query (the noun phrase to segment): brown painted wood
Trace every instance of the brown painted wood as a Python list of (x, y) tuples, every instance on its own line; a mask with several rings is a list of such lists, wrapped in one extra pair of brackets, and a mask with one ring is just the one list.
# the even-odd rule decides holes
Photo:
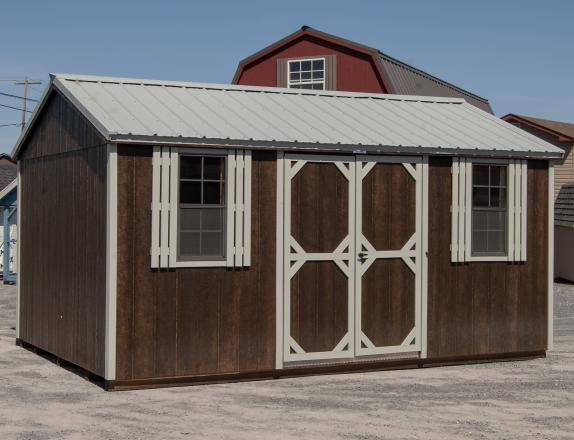
[[(413, 273), (400, 258), (391, 260), (377, 260), (368, 269), (361, 279), (361, 321), (363, 333), (378, 347), (400, 345), (415, 325), (415, 278)], [(363, 179), (362, 214), (362, 232), (366, 239), (378, 250), (400, 250), (416, 231), (416, 183), (402, 164), (378, 163)]]
[(152, 147), (138, 147), (120, 146), (118, 154), (118, 205), (126, 207), (118, 211), (118, 291), (117, 376), (119, 380), (131, 380), (260, 371), (275, 368), (275, 302), (276, 154), (271, 152), (254, 152), (252, 168), (252, 266), (241, 270), (230, 270), (223, 268), (156, 270), (150, 268), (151, 215)]
[(451, 158), (431, 158), (429, 177), (429, 216), (428, 353), (429, 357), (471, 356), (513, 352), (542, 351), (546, 349), (547, 295), (547, 248), (548, 166), (546, 161), (528, 161), (527, 261), (523, 263), (480, 263), (454, 264), (450, 262), (450, 248)]
[(23, 149), (20, 158), (21, 173), (19, 227), (21, 232), (20, 255), (20, 339), (98, 375), (104, 375), (105, 302), (106, 298), (106, 194), (107, 150), (103, 139), (87, 121), (62, 97), (55, 92), (51, 97)]
[[(332, 262), (306, 262), (291, 279), (290, 298), (291, 336), (307, 352), (332, 351), (348, 331), (348, 277)], [(333, 252), (349, 233), (348, 214), (349, 182), (333, 163), (316, 163), (308, 162), (293, 178), (291, 184), (291, 236), (308, 252)]]

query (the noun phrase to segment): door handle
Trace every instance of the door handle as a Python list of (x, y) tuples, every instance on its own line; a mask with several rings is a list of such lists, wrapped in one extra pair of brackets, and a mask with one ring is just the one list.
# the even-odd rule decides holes
[(361, 252), (357, 254), (358, 258), (358, 262), (359, 260), (361, 263), (365, 262), (367, 258), (367, 254), (365, 252)]

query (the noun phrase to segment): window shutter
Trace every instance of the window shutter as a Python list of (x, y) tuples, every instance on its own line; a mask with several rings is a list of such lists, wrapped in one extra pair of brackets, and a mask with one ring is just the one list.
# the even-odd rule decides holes
[(251, 246), (250, 242), (251, 234), (251, 151), (247, 150), (230, 150), (228, 157), (228, 181), (227, 204), (228, 208), (227, 213), (227, 267), (245, 267), (250, 266), (250, 256)]
[[(171, 268), (180, 267), (209, 266), (209, 262), (202, 261), (196, 264), (192, 261), (177, 261), (178, 233), (178, 214), (179, 206), (177, 198), (178, 186), (179, 149), (175, 147), (163, 147), (157, 146), (153, 148), (152, 169), (152, 200), (151, 211), (152, 215), (151, 228), (151, 268)], [(223, 150), (227, 153), (226, 168), (226, 203), (227, 207), (226, 232), (226, 258), (223, 264), (229, 267), (250, 267), (251, 241), (251, 150)], [(193, 153), (193, 149), (186, 149), (187, 152)], [(213, 150), (221, 153), (222, 150)]]
[(281, 87), (286, 88), (288, 84), (287, 83), (287, 59), (283, 58), (281, 59), (277, 59), (277, 87)]
[(337, 90), (337, 72), (336, 59), (336, 55), (326, 55), (325, 58), (325, 90)]
[[(451, 239), (451, 262), (458, 263), (473, 261), (471, 249), (472, 231), (472, 160), (468, 158), (453, 158), (452, 169)], [(507, 229), (507, 261), (515, 262), (526, 261), (527, 223), (527, 160), (510, 160), (504, 163), (508, 164)]]

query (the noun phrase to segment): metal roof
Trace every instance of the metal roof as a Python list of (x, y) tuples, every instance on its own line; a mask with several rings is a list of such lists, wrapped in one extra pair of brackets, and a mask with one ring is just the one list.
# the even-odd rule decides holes
[[(50, 87), (58, 90), (78, 108), (109, 142), (184, 145), (210, 145), (327, 151), (419, 154), (423, 152), (488, 156), (510, 156), (558, 158), (562, 156), (562, 150), (471, 105), (462, 99), (290, 89), (225, 85), (57, 74), (52, 76)], [(50, 93), (46, 94), (14, 149), (14, 158)]]
[(390, 84), (393, 93), (406, 94), (415, 93), (419, 95), (430, 96), (458, 97), (462, 97), (471, 104), (489, 113), (493, 113), (488, 100), (454, 85), (394, 58), (386, 54), (379, 51), (380, 58), (387, 80)]
[(562, 185), (554, 206), (554, 213), (555, 225), (574, 227), (574, 182), (570, 182)]

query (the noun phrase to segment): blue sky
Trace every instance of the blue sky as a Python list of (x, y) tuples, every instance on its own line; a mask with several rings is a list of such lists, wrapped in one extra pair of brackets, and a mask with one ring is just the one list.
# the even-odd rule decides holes
[[(239, 60), (294, 31), (304, 24), (374, 47), (489, 99), (498, 116), (511, 112), (574, 122), (574, 2), (566, 0), (444, 1), (419, 0), (275, 1), (137, 1), (29, 0), (3, 2), (0, 18), (0, 79), (28, 77), (42, 79), (46, 85), (49, 72), (79, 73), (229, 83)], [(19, 127), (0, 127), (0, 152), (9, 152), (18, 136)], [(20, 112), (0, 107), (0, 125), (20, 122)], [(8, 81), (0, 81), (0, 93), (21, 94), (22, 90)], [(20, 101), (0, 95), (0, 104), (18, 106)], [(34, 86), (31, 97), (39, 97), (43, 86)]]

